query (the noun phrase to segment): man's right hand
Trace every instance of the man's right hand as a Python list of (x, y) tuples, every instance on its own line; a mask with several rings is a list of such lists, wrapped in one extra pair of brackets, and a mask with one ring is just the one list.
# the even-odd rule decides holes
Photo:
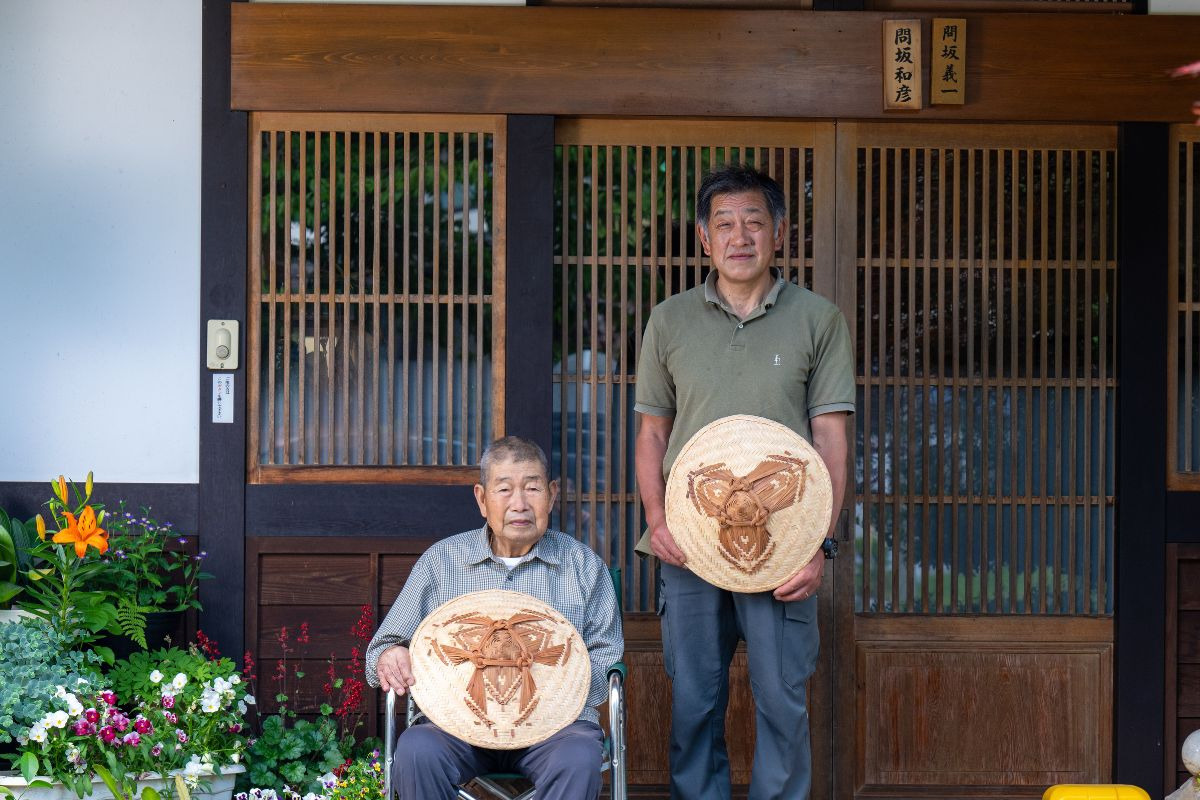
[(686, 556), (679, 548), (666, 523), (662, 522), (651, 527), (651, 548), (655, 555), (662, 561), (677, 567), (684, 567), (686, 560)]
[(404, 695), (409, 687), (416, 683), (411, 670), (411, 662), (408, 648), (401, 646), (393, 646), (383, 651), (380, 655), (377, 662), (377, 676), (384, 691), (394, 689), (398, 695)]

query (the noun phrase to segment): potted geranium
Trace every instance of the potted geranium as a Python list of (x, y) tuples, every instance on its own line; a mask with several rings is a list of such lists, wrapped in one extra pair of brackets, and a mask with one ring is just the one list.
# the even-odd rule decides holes
[(0, 793), (21, 794), (29, 800), (67, 796), (155, 800), (162, 796), (197, 787), (227, 798), (232, 792), (234, 777), (240, 771), (245, 745), (243, 713), (254, 698), (246, 694), (235, 665), (227, 659), (209, 659), (194, 646), (186, 650), (172, 648), (152, 653), (136, 653), (130, 660), (117, 663), (106, 677), (77, 677), (69, 684), (57, 684), (44, 713), (30, 724), (15, 724), (14, 733), (18, 747), (14, 763), (21, 775), (0, 779)]

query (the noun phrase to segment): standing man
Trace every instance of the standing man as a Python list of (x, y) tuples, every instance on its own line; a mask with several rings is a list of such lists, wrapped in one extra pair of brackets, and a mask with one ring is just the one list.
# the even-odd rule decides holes
[(365, 652), (368, 684), (403, 694), (415, 683), (408, 646), (422, 619), (444, 603), (465, 593), (494, 588), (522, 592), (546, 602), (570, 621), (582, 637), (591, 665), (591, 680), (584, 708), (577, 720), (539, 744), (518, 750), (496, 750), (473, 746), (429, 723), (414, 725), (399, 735), (392, 778), (401, 800), (441, 800), (458, 797), (456, 786), (478, 775), (494, 771), (518, 771), (533, 781), (539, 798), (550, 800), (591, 800), (599, 796), (601, 781), (602, 736), (596, 706), (608, 699), (608, 669), (622, 657), (623, 645), (621, 618), (611, 577), (602, 559), (586, 545), (564, 533), (547, 529), (557, 493), (557, 481), (550, 480), (545, 452), (532, 441), (509, 435), (490, 444), (480, 460), (481, 482), (473, 488), (484, 523), (481, 528), (444, 538), (428, 549), (415, 564), (403, 588)]
[[(773, 592), (746, 594), (719, 589), (692, 574), (665, 520), (665, 479), (684, 444), (704, 425), (731, 414), (754, 414), (782, 423), (810, 441), (824, 460), (832, 481), (834, 521), (841, 506), (847, 471), (846, 418), (855, 408), (853, 354), (846, 322), (834, 304), (785, 280), (771, 265), (785, 234), (786, 200), (778, 182), (750, 168), (732, 163), (711, 173), (702, 181), (697, 200), (698, 235), (713, 266), (704, 284), (663, 301), (650, 315), (638, 366), (636, 404), (640, 422), (636, 443), (636, 473), (649, 528), (638, 549), (649, 549), (661, 562), (659, 597), (665, 668), (674, 681), (670, 754), (671, 796), (680, 800), (729, 800), (731, 789), (724, 729), (730, 663), (739, 638), (747, 643), (750, 678), (756, 701), (756, 745), (749, 800), (801, 800), (809, 796), (811, 763), (805, 682), (815, 669), (818, 649), (817, 600), (825, 559), (819, 556)], [(837, 554), (833, 538), (826, 538), (825, 558)]]

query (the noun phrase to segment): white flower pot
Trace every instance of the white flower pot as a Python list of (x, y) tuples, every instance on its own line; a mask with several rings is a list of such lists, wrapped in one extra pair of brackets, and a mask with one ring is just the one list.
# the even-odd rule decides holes
[[(19, 800), (79, 800), (74, 791), (59, 783), (54, 783), (49, 787), (28, 788), (27, 783), (21, 776), (10, 771), (0, 772), (0, 786), (9, 788)], [(208, 800), (231, 800), (236, 776), (246, 769), (241, 764), (221, 768), (221, 774), (216, 776), (203, 776), (204, 782), (208, 784), (208, 791), (192, 793), (192, 798), (204, 798)], [(87, 800), (113, 800), (113, 795), (100, 778), (94, 777), (92, 784), (92, 793), (87, 796)], [(167, 779), (160, 777), (151, 777), (137, 783), (139, 797), (142, 788), (149, 786), (165, 794)], [(173, 793), (173, 778), (171, 788)]]

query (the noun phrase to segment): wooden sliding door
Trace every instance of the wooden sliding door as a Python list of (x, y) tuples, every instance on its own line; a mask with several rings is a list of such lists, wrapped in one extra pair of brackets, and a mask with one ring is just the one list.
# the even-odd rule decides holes
[(1116, 131), (1111, 127), (842, 124), (838, 132), (838, 286), (855, 287), (838, 298), (855, 323), (859, 393), (855, 453), (854, 542), (838, 565), (837, 769), (840, 797), (928, 797), (1039, 796), (1048, 784), (1104, 782), (1111, 771), (1112, 715), (1116, 280)]

